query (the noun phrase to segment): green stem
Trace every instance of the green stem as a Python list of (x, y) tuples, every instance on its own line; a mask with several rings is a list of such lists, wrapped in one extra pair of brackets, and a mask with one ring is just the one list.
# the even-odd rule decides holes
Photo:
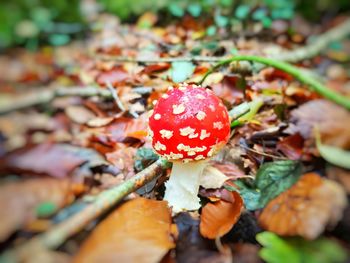
[(343, 95), (334, 91), (329, 89), (325, 86), (313, 78), (306, 74), (296, 67), (288, 63), (268, 58), (256, 56), (241, 55), (239, 56), (233, 57), (219, 62), (215, 65), (207, 72), (199, 83), (202, 84), (209, 74), (210, 74), (220, 67), (231, 63), (235, 61), (249, 61), (261, 63), (278, 69), (284, 71), (288, 73), (303, 83), (306, 84), (313, 90), (324, 97), (350, 110), (350, 99)]

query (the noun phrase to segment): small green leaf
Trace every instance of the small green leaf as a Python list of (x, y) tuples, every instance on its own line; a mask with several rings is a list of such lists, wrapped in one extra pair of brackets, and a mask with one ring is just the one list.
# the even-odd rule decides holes
[[(258, 171), (253, 185), (248, 185), (240, 180), (235, 181), (235, 184), (240, 188), (238, 190), (244, 201), (245, 207), (249, 210), (256, 210), (265, 207), (268, 202), (276, 197), (283, 192), (290, 188), (299, 178), (301, 174), (301, 165), (298, 161), (284, 160), (282, 161), (277, 161), (263, 164)], [(234, 189), (226, 188), (231, 191)]]
[(216, 26), (211, 25), (213, 26), (208, 27), (206, 31), (207, 35), (210, 36), (214, 36), (216, 33)]
[(264, 17), (262, 20), (262, 24), (264, 28), (270, 28), (272, 24), (272, 22), (271, 18), (267, 17)]
[(70, 36), (65, 34), (53, 34), (49, 36), (49, 40), (50, 44), (54, 45), (55, 46), (59, 46), (67, 44), (70, 40)]
[(188, 8), (187, 6), (187, 11), (194, 17), (199, 17), (201, 13), (202, 9), (201, 5), (200, 5), (197, 3), (191, 3), (193, 4), (189, 4)]
[(250, 7), (247, 5), (240, 5), (240, 7), (239, 5), (235, 11), (235, 16), (239, 19), (243, 19), (247, 18), (247, 15), (248, 17), (250, 11)]
[(36, 207), (36, 215), (39, 217), (46, 217), (52, 215), (57, 209), (57, 205), (55, 203), (51, 202), (44, 202), (40, 204)]
[(177, 83), (185, 81), (188, 78), (193, 74), (195, 67), (193, 63), (191, 62), (174, 62), (172, 63), (171, 72), (171, 77), (173, 81)]
[(134, 166), (136, 170), (137, 171), (141, 171), (146, 168), (149, 164), (157, 160), (158, 160), (159, 156), (150, 148), (146, 148), (142, 147), (144, 148), (139, 148), (136, 153), (135, 158)]
[(229, 19), (225, 16), (223, 16), (219, 14), (215, 15), (214, 18), (215, 22), (218, 27), (224, 27), (228, 25)]
[(325, 160), (332, 164), (346, 169), (350, 169), (350, 151), (346, 151), (340, 148), (334, 147), (335, 146), (326, 145), (322, 144), (319, 133), (320, 132), (316, 131), (316, 144), (320, 154)]
[(263, 247), (260, 251), (259, 254), (262, 259), (268, 263), (279, 263), (283, 258), (283, 262), (290, 263), (338, 263), (345, 262), (347, 255), (344, 249), (336, 242), (330, 239), (322, 238), (311, 241), (305, 240), (299, 237), (287, 238), (283, 238), (271, 232), (264, 232), (257, 234), (256, 239)]
[(252, 15), (252, 18), (255, 20), (259, 21), (263, 20), (266, 16), (267, 15), (267, 11), (264, 9), (260, 8), (256, 10), (255, 10)]
[(184, 9), (182, 7), (175, 3), (171, 3), (168, 7), (169, 11), (173, 16), (178, 17), (183, 17), (185, 12), (184, 13)]

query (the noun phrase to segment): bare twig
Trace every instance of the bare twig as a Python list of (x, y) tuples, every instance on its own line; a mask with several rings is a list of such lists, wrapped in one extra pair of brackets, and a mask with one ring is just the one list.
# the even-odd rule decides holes
[(6, 252), (0, 256), (0, 262), (23, 262), (31, 256), (33, 256), (33, 248), (37, 248), (40, 247), (48, 249), (54, 249), (58, 247), (66, 241), (70, 237), (82, 230), (88, 223), (97, 218), (114, 206), (129, 194), (135, 191), (160, 175), (163, 170), (166, 166), (167, 162), (160, 159), (130, 179), (118, 186), (100, 193), (92, 204), (88, 205), (85, 209), (62, 222), (56, 225), (48, 231), (39, 235), (20, 246), (12, 250)]
[(120, 99), (115, 88), (114, 88), (110, 82), (106, 82), (107, 87), (111, 93), (119, 109), (123, 112), (125, 112), (125, 108)]

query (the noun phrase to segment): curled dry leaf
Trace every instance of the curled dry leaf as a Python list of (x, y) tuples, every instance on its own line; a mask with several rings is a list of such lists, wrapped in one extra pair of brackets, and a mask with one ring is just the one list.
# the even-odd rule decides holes
[(31, 179), (19, 182), (11, 182), (0, 187), (0, 241), (4, 241), (11, 234), (25, 224), (29, 223), (36, 218), (36, 208), (43, 203), (51, 203), (56, 206), (56, 209), (62, 207), (73, 200), (74, 196), (81, 193), (85, 188), (79, 184), (74, 184), (70, 181), (66, 179), (62, 180), (50, 178)]
[(293, 134), (298, 132), (302, 135), (304, 139), (308, 139), (313, 138), (313, 130), (316, 125), (318, 127), (321, 137), (321, 141), (325, 144), (335, 146), (346, 149), (350, 148), (350, 112), (345, 109), (344, 108), (326, 100), (320, 100), (314, 100), (306, 103), (291, 112), (291, 122), (296, 125), (291, 127), (286, 131)]
[(262, 212), (259, 218), (259, 224), (265, 229), (283, 236), (301, 236), (307, 239), (314, 239), (318, 237), (328, 225), (334, 226), (341, 218), (347, 203), (346, 194), (343, 188), (335, 182), (327, 179), (322, 179), (317, 173), (309, 173), (303, 175), (296, 184), (273, 200), (269, 202)]
[(214, 239), (222, 236), (229, 232), (234, 225), (238, 220), (240, 216), (243, 209), (243, 201), (239, 194), (235, 192), (231, 192), (233, 197), (233, 202), (229, 202), (221, 200), (213, 203), (209, 203), (204, 206), (202, 210), (200, 226), (200, 231), (201, 235), (205, 237), (210, 239)]
[(169, 250), (175, 246), (171, 236), (171, 214), (166, 202), (146, 199), (142, 198), (137, 198), (124, 204), (116, 210), (97, 226), (93, 232), (83, 244), (73, 261), (74, 263), (85, 262), (83, 263), (96, 262), (129, 262), (152, 263), (159, 262)]

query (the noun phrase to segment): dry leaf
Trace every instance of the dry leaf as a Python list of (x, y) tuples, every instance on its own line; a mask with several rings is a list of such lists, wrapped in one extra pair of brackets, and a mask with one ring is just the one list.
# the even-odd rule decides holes
[(330, 180), (321, 178), (317, 173), (309, 173), (302, 176), (296, 184), (273, 200), (269, 202), (262, 212), (259, 218), (260, 225), (265, 229), (283, 236), (294, 236), (298, 235), (308, 239), (315, 239), (323, 232), (328, 225), (333, 225), (340, 220), (347, 203), (346, 194), (343, 188), (335, 182)]
[(203, 187), (207, 189), (214, 189), (222, 187), (226, 180), (227, 181), (229, 179), (226, 175), (216, 168), (212, 166), (208, 165), (210, 166), (206, 166), (204, 170), (199, 179), (200, 180), (199, 184)]
[(54, 204), (59, 208), (72, 201), (75, 194), (80, 194), (83, 190), (82, 185), (73, 184), (67, 179), (62, 180), (51, 178), (39, 179), (33, 179), (17, 182), (8, 183), (0, 187), (0, 241), (4, 241), (8, 236), (25, 224), (36, 218), (36, 212), (35, 210), (37, 206), (44, 202), (50, 202)]
[(344, 108), (326, 100), (318, 100), (314, 100), (306, 103), (291, 112), (291, 122), (296, 124), (288, 129), (288, 132), (293, 134), (298, 132), (302, 135), (304, 139), (308, 139), (313, 138), (313, 129), (317, 124), (321, 137), (321, 141), (325, 144), (335, 146), (346, 149), (350, 148), (350, 112), (345, 109)]
[(63, 145), (57, 144), (50, 144), (40, 144), (28, 149), (14, 152), (7, 157), (2, 164), (0, 162), (0, 170), (13, 172), (28, 173), (38, 175), (48, 175), (53, 177), (62, 178), (68, 175), (77, 167), (87, 161), (86, 160)]
[(65, 110), (65, 112), (70, 119), (71, 120), (76, 123), (80, 124), (84, 124), (96, 117), (94, 113), (85, 107), (84, 106), (74, 105), (70, 105), (72, 106), (68, 106)]
[(201, 219), (200, 226), (200, 232), (202, 236), (212, 239), (223, 236), (230, 231), (233, 226), (238, 220), (243, 209), (243, 200), (237, 192), (232, 192), (234, 202), (228, 202), (221, 200), (214, 203), (209, 203), (205, 205), (202, 209)]
[(83, 263), (96, 262), (123, 262), (152, 263), (159, 262), (169, 250), (175, 246), (170, 236), (171, 230), (171, 218), (170, 211), (165, 201), (159, 201), (142, 198), (138, 198), (133, 200), (129, 201), (118, 208), (96, 227), (91, 235), (83, 244), (73, 261), (74, 263), (85, 262)]

